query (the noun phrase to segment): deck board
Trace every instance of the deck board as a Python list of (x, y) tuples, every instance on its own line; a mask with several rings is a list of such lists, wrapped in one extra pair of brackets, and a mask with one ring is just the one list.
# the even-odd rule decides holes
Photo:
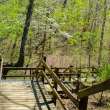
[(24, 81), (26, 82), (22, 81), (0, 81), (0, 110), (57, 110), (54, 104), (53, 103), (48, 103), (49, 101), (51, 102), (52, 99), (46, 91), (46, 90), (43, 84), (41, 83), (38, 84), (37, 82), (35, 85), (36, 92), (38, 99), (39, 100), (36, 100), (31, 84), (31, 82), (29, 81)]

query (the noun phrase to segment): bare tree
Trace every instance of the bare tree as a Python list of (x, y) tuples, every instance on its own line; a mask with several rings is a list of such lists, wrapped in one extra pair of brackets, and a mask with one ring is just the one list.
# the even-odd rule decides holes
[(106, 15), (107, 9), (107, 0), (105, 0), (104, 3), (104, 11), (102, 25), (101, 33), (100, 40), (99, 50), (98, 63), (99, 67), (101, 64), (102, 55), (103, 43), (104, 33), (106, 21), (106, 17), (107, 13)]
[[(99, 7), (98, 0), (96, 0), (96, 3), (95, 3), (95, 10), (94, 11), (91, 10), (91, 7), (93, 9), (94, 7), (91, 6), (92, 3), (93, 3), (93, 0), (89, 0), (89, 7), (90, 7), (90, 9), (89, 9), (90, 11), (89, 11), (89, 15), (90, 13), (94, 13), (93, 17), (92, 17), (93, 19), (91, 20), (91, 23), (90, 23), (90, 29), (89, 29), (89, 32), (94, 33), (96, 29), (96, 26), (97, 26), (98, 7)], [(88, 66), (91, 66), (92, 52), (93, 51), (93, 45), (95, 44), (93, 43), (94, 42), (94, 37), (92, 35), (90, 35), (90, 38), (88, 39), (88, 44), (87, 44), (87, 52), (88, 52)], [(92, 11), (92, 12), (91, 11)], [(95, 11), (95, 12), (94, 12)]]

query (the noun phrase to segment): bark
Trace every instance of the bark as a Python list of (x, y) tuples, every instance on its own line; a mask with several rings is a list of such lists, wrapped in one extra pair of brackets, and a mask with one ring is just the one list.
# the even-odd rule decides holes
[[(94, 45), (92, 36), (91, 35), (88, 41), (87, 51), (88, 49), (87, 53), (88, 51), (88, 65), (90, 68), (91, 64), (92, 54), (93, 49), (93, 45)], [(96, 29), (97, 23), (98, 9), (98, 4), (99, 6), (98, 1), (96, 1), (95, 15), (92, 17), (96, 19), (93, 19), (91, 23), (90, 30), (88, 30), (92, 33), (94, 33)], [(91, 7), (90, 3), (91, 5), (93, 1), (89, 0), (89, 4), (91, 8), (89, 9), (92, 10), (90, 9), (94, 7), (92, 7)], [(89, 15), (91, 13), (95, 13), (90, 11), (89, 11)], [(92, 38), (92, 39), (91, 40), (91, 38)]]
[[(83, 28), (81, 32), (80, 39), (80, 47), (82, 51), (83, 43), (83, 32), (84, 34), (87, 30), (88, 31), (90, 25), (91, 11), (92, 6), (91, 1), (92, 0), (89, 0), (89, 10), (87, 14), (86, 13), (86, 18), (84, 19), (87, 19), (87, 23)], [(80, 61), (79, 60), (80, 63), (80, 68), (82, 64), (82, 53), (80, 53), (80, 59), (79, 57)]]
[(67, 0), (64, 0), (63, 7), (65, 8), (67, 4)]
[(17, 41), (18, 41), (18, 37), (16, 37), (14, 43), (12, 47), (12, 50), (10, 56), (10, 61), (12, 64), (13, 60), (13, 56), (16, 49)]
[[(90, 39), (91, 41), (91, 39), (89, 37), (88, 44), (88, 66), (92, 65), (91, 64), (91, 45), (92, 47), (91, 43)], [(92, 2), (93, 1), (89, 0), (89, 6), (88, 19), (88, 23), (90, 23), (90, 19), (92, 11), (91, 8), (92, 10)], [(90, 33), (92, 28), (91, 26)]]
[(106, 21), (106, 17), (107, 7), (107, 0), (105, 0), (104, 3), (104, 11), (103, 20), (101, 32), (100, 41), (99, 53), (98, 60), (98, 64), (100, 67), (101, 63), (102, 55), (103, 43), (104, 33)]
[(108, 58), (108, 62), (110, 65), (110, 44), (109, 42), (109, 47)]
[(29, 29), (32, 16), (33, 8), (34, 0), (29, 0), (29, 4), (27, 13), (26, 17), (25, 26), (24, 24), (24, 29), (23, 33), (22, 38), (20, 49), (20, 52), (18, 60), (16, 64), (14, 65), (17, 66), (23, 66), (24, 64), (25, 48), (25, 45), (27, 40), (28, 34)]

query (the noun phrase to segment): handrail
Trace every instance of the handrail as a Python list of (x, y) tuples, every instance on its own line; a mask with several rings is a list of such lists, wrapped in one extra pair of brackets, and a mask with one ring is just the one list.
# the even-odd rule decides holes
[(54, 80), (58, 83), (56, 84), (60, 84), (59, 85), (64, 92), (66, 95), (67, 93), (67, 95), (72, 102), (78, 107), (78, 103), (77, 99), (75, 99), (73, 95), (68, 88), (65, 87), (65, 86), (60, 80), (57, 76), (48, 66), (45, 62), (45, 61), (42, 60), (42, 62), (49, 73), (52, 75), (53, 79)]
[(88, 87), (79, 91), (77, 94), (79, 98), (81, 98), (89, 96), (97, 93), (102, 91), (109, 90), (110, 90), (110, 79), (107, 80), (102, 82), (98, 84), (94, 85), (90, 87)]
[(2, 78), (3, 66), (3, 58), (1, 58), (0, 61), (0, 81)]
[(41, 72), (46, 79), (52, 90), (55, 95), (60, 102), (64, 110), (68, 110), (64, 105), (59, 94), (58, 93), (55, 88), (54, 89), (50, 81), (49, 80), (48, 76), (43, 72), (45, 71), (43, 71)]
[[(10, 69), (10, 70), (15, 70), (18, 69), (18, 70), (32, 69), (35, 70), (36, 69), (36, 67), (4, 67), (4, 69)], [(67, 72), (70, 69), (70, 67), (50, 67), (52, 69), (58, 68), (58, 69), (65, 70), (61, 72)], [(38, 69), (41, 69), (42, 70), (42, 67), (38, 67)], [(71, 67), (72, 69), (77, 69), (73, 67)], [(80, 69), (84, 69), (84, 68), (80, 68)], [(91, 66), (90, 68), (92, 68)], [(77, 68), (78, 70), (79, 68)], [(85, 67), (86, 68), (86, 67)]]

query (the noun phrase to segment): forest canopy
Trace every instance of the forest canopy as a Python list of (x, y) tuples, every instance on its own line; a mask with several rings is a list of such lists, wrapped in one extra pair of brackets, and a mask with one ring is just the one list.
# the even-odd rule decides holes
[[(58, 56), (56, 57), (62, 56), (66, 56), (71, 57), (71, 61), (66, 63), (74, 65), (77, 63), (79, 65), (96, 65), (105, 64), (110, 62), (110, 41), (109, 37), (110, 33), (110, 1), (108, 0), (53, 0), (33, 0), (34, 3), (33, 8), (32, 18), (30, 22), (30, 25), (25, 46), (25, 65), (31, 56), (31, 59), (30, 64), (40, 55), (44, 53), (45, 55), (50, 56)], [(19, 56), (20, 45), (23, 33), (23, 28), (25, 27), (26, 15), (28, 7), (29, 4), (31, 0), (1, 0), (0, 5), (0, 51), (1, 55), (5, 58), (5, 62), (14, 63), (16, 62)]]

